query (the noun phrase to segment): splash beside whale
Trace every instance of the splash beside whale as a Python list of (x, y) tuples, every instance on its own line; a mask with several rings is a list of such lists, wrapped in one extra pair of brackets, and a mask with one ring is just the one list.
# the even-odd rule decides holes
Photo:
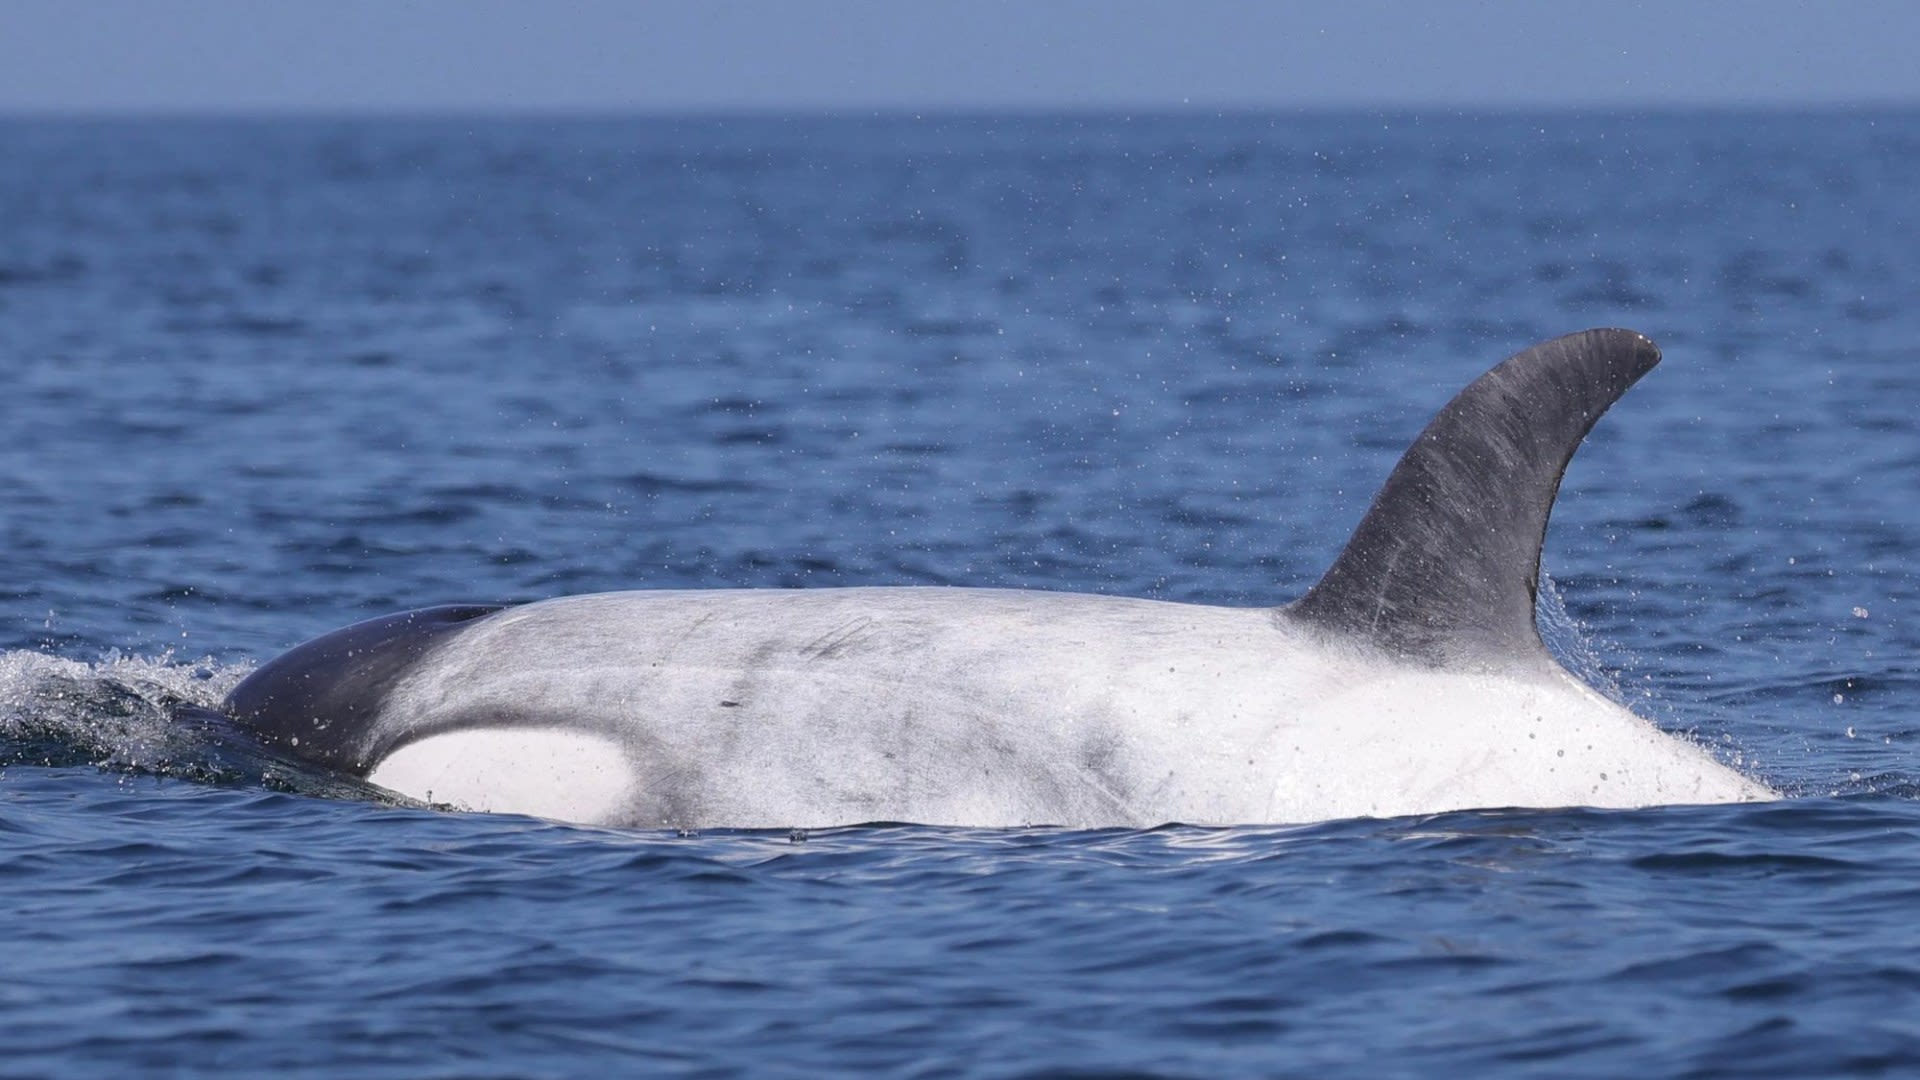
[(281, 751), (420, 799), (474, 809), (627, 827), (795, 827), (890, 821), (973, 826), (1291, 823), (1484, 807), (1637, 806), (1772, 799), (1774, 793), (1603, 697), (1562, 668), (1543, 647), (1533, 619), (1541, 543), (1565, 465), (1599, 416), (1661, 358), (1651, 341), (1628, 330), (1592, 330), (1540, 344), (1495, 366), (1447, 404), (1404, 454), (1336, 562), (1302, 598), (1279, 608), (1228, 608), (1065, 593), (946, 588), (620, 592), (553, 599), (516, 607), (452, 606), (401, 613), (334, 631), (264, 664), (230, 693), (222, 710)]

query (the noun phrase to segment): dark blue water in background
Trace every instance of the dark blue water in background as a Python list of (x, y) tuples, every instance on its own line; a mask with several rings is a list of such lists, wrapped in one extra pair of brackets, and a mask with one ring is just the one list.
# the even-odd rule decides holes
[[(354, 1077), (656, 1075), (1095, 1076), (1824, 1075), (1920, 1069), (1920, 814), (1914, 706), (1920, 699), (1920, 113), (1061, 118), (0, 121), (0, 1075), (116, 1076), (226, 1070)], [(255, 662), (334, 625), (404, 607), (638, 587), (968, 584), (1066, 589), (1231, 604), (1278, 604), (1312, 583), (1429, 412), (1490, 363), (1541, 338), (1604, 324), (1654, 336), (1668, 360), (1602, 422), (1568, 474), (1547, 550), (1550, 626), (1562, 650), (1625, 700), (1793, 795), (1775, 806), (1489, 813), (1281, 828), (1005, 832), (879, 827), (788, 834), (630, 834), (407, 807), (164, 717), (174, 701), (214, 701)]]

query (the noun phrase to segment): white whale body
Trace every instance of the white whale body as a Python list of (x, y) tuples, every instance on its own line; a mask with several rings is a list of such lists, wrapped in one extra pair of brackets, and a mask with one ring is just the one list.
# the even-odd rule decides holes
[(1607, 699), (1564, 670), (1542, 646), (1533, 622), (1540, 542), (1565, 463), (1598, 416), (1660, 358), (1650, 341), (1628, 331), (1602, 330), (1556, 339), (1508, 359), (1449, 402), (1402, 459), (1337, 562), (1307, 595), (1281, 608), (1229, 608), (1065, 593), (943, 588), (622, 592), (560, 598), (509, 608), (449, 606), (399, 614), (333, 632), (266, 663), (233, 690), (222, 709), (284, 751), (416, 798), (472, 809), (629, 827), (794, 827), (890, 821), (977, 826), (1292, 823), (1485, 807), (1639, 806), (1769, 799), (1774, 793)]

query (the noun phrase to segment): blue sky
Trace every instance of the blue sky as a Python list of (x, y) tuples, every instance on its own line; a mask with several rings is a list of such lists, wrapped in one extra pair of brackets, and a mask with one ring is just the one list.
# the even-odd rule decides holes
[(1228, 2), (864, 0), (675, 0), (671, 2), (438, 0), (0, 0), (0, 110), (803, 110), (1249, 108), (1787, 104), (1920, 103), (1920, 3), (1903, 0), (1684, 0), (1616, 3), (1537, 0)]

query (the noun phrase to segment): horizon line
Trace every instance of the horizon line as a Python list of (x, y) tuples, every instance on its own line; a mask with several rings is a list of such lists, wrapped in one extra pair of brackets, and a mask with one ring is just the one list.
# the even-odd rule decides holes
[(1689, 102), (1655, 101), (1531, 102), (1408, 102), (1392, 100), (1285, 104), (1247, 103), (957, 103), (938, 105), (889, 104), (856, 106), (800, 104), (790, 106), (736, 105), (535, 104), (309, 105), (284, 104), (231, 106), (197, 105), (0, 105), (0, 120), (377, 119), (502, 119), (851, 120), (1096, 118), (1100, 119), (1291, 118), (1369, 116), (1485, 118), (1503, 117), (1642, 114), (1647, 116), (1717, 114), (1829, 115), (1837, 113), (1891, 113), (1920, 111), (1920, 98), (1889, 97), (1808, 101), (1763, 99)]

